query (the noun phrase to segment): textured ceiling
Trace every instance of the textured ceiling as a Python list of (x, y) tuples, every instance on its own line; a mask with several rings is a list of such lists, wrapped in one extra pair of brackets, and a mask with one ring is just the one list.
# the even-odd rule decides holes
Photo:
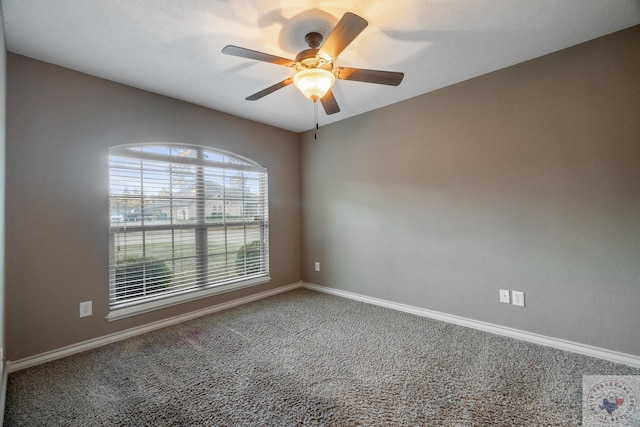
[(336, 61), (336, 66), (401, 71), (405, 73), (405, 80), (397, 87), (338, 80), (333, 90), (342, 112), (329, 116), (319, 107), (319, 120), (321, 125), (347, 118), (623, 29), (640, 23), (640, 0), (392, 0), (388, 1), (344, 0), (3, 0), (7, 49), (12, 52), (296, 132), (311, 129), (314, 125), (313, 103), (301, 95), (292, 85), (256, 101), (245, 101), (245, 97), (293, 75), (293, 69), (221, 54), (224, 45), (231, 44), (290, 58), (306, 47), (303, 36), (310, 31), (320, 32), (326, 37), (340, 17), (349, 10), (369, 20), (369, 25)]

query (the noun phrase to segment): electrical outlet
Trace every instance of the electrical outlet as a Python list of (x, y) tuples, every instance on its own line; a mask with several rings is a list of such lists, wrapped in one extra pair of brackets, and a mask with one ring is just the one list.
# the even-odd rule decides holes
[(510, 302), (510, 294), (509, 290), (500, 289), (499, 292), (500, 303), (505, 303), (509, 304)]
[(84, 302), (80, 302), (80, 317), (84, 317), (91, 316), (92, 314), (92, 301), (88, 301)]
[(517, 306), (521, 306), (523, 307), (525, 306), (524, 293), (523, 291), (512, 291), (512, 304)]
[(315, 271), (318, 272), (320, 271), (320, 264), (319, 262), (315, 262)]

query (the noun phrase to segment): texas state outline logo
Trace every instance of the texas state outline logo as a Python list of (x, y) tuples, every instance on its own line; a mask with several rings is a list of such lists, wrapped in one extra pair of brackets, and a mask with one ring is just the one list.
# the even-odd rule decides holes
[(638, 396), (640, 392), (640, 376), (583, 376), (583, 427), (599, 427), (603, 426), (614, 427), (640, 426), (640, 412), (638, 404)]

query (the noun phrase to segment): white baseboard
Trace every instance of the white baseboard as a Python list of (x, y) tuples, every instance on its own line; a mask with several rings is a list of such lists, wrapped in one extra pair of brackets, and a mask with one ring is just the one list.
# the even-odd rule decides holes
[(196, 318), (235, 307), (302, 287), (312, 290), (405, 312), (516, 339), (602, 359), (631, 366), (640, 369), (640, 357), (610, 350), (532, 333), (507, 327), (417, 307), (407, 305), (336, 289), (304, 282), (298, 282), (199, 310), (90, 340), (15, 361), (6, 361), (4, 372), (4, 385), (6, 385), (6, 377), (9, 373), (92, 349)]
[(82, 342), (15, 361), (7, 361), (5, 368), (5, 375), (16, 371), (99, 347), (136, 336), (169, 326), (217, 312), (225, 310), (262, 299), (281, 293), (290, 291), (302, 287), (302, 282), (296, 283), (261, 292), (224, 303), (169, 318), (159, 321)]
[(596, 347), (556, 338), (541, 335), (503, 326), (475, 320), (449, 314), (366, 296), (350, 292), (304, 282), (302, 287), (313, 290), (392, 309), (438, 320), (487, 332), (554, 348), (631, 366), (640, 369), (640, 357), (611, 350)]

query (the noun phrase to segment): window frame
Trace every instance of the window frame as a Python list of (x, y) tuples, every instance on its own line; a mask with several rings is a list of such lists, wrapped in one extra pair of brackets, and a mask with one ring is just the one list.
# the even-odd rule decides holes
[[(109, 148), (109, 278), (108, 282), (109, 296), (109, 312), (105, 319), (111, 321), (227, 292), (270, 282), (269, 249), (269, 216), (268, 173), (266, 168), (245, 157), (212, 147), (178, 143), (145, 143), (114, 146)], [(113, 222), (113, 207), (112, 199), (119, 196), (113, 189), (114, 171), (118, 168), (112, 166), (112, 158), (127, 158), (140, 161), (143, 169), (144, 162), (161, 162), (170, 165), (187, 165), (195, 167), (195, 188), (196, 216), (195, 221), (187, 224), (179, 223), (177, 218), (169, 217), (169, 223), (155, 224), (145, 224), (145, 208), (143, 203), (139, 207), (140, 224), (128, 225), (126, 217), (123, 224)], [(141, 232), (144, 237), (147, 232), (172, 230), (172, 240), (175, 230), (181, 231), (194, 229), (195, 248), (194, 261), (196, 279), (183, 289), (171, 289), (163, 292), (137, 297), (132, 301), (118, 302), (116, 276), (116, 234)], [(233, 278), (211, 283), (207, 274), (210, 253), (208, 249), (207, 236), (211, 229), (224, 230), (225, 235), (232, 227), (244, 227), (245, 234), (247, 225), (259, 227), (261, 255), (259, 263), (260, 271), (247, 275)], [(243, 212), (241, 220), (228, 221), (225, 216), (222, 222), (212, 222), (207, 219), (204, 208), (207, 202), (215, 199), (205, 195), (206, 174), (213, 172), (224, 175), (225, 171), (242, 172), (242, 182), (244, 187), (246, 180), (243, 172), (257, 172), (260, 191), (258, 201), (262, 211), (251, 220), (247, 222), (244, 211), (247, 200), (243, 191), (241, 200)], [(178, 157), (171, 154), (174, 148), (195, 151), (197, 157)], [(162, 154), (143, 150), (157, 148), (168, 149), (169, 154)], [(212, 154), (220, 160), (205, 159), (205, 154)], [(180, 198), (171, 194), (169, 199), (172, 203)], [(144, 185), (144, 172), (141, 172), (140, 183)], [(145, 200), (144, 189), (139, 196), (141, 201)], [(228, 258), (231, 253), (227, 246), (224, 252)], [(145, 253), (147, 243), (143, 240), (143, 253)], [(172, 248), (171, 255), (175, 258), (175, 252)], [(229, 274), (228, 264), (224, 273)]]

